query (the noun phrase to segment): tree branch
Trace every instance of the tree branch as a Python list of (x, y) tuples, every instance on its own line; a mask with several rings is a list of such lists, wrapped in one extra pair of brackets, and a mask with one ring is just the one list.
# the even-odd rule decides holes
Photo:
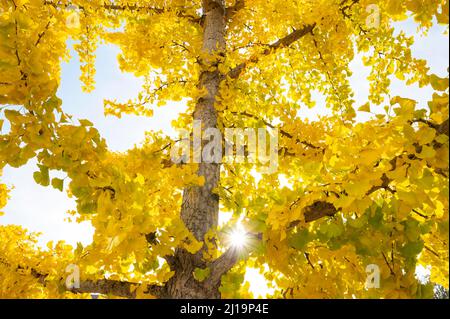
[[(325, 201), (315, 201), (312, 205), (308, 206), (303, 209), (303, 213), (305, 217), (305, 222), (308, 223), (315, 221), (327, 216), (331, 217), (338, 213), (339, 211), (334, 205)], [(381, 178), (382, 183), (381, 185), (372, 187), (367, 193), (366, 196), (368, 196), (379, 190), (383, 189), (393, 193), (397, 192), (391, 188), (390, 185), (394, 180), (390, 179), (385, 173)], [(448, 120), (439, 126), (438, 132), (442, 134), (448, 134)], [(396, 156), (391, 162), (393, 172), (396, 168), (396, 163), (397, 159), (403, 156)], [(289, 226), (289, 228), (293, 228), (299, 224), (299, 221), (293, 221)], [(295, 206), (295, 202), (291, 207)]]
[(338, 211), (334, 205), (330, 203), (323, 201), (318, 201), (313, 204), (305, 208), (304, 208), (303, 212), (305, 219), (305, 223), (309, 223), (327, 216), (331, 217), (335, 215)]
[(439, 125), (437, 130), (439, 134), (443, 134), (449, 136), (449, 119), (448, 119), (445, 121), (440, 125)]
[[(66, 289), (69, 291), (76, 294), (85, 293), (97, 293), (105, 295), (113, 295), (118, 297), (122, 297), (132, 299), (136, 298), (136, 289), (143, 285), (135, 283), (119, 281), (103, 279), (104, 280), (93, 281), (89, 280), (80, 282), (80, 288)], [(163, 286), (151, 285), (145, 285), (146, 289), (145, 293), (156, 297), (160, 296), (164, 288)]]
[(448, 119), (441, 124), (439, 125), (428, 120), (422, 119), (417, 119), (412, 121), (411, 120), (411, 124), (417, 123), (421, 123), (427, 125), (431, 128), (435, 129), (439, 134), (441, 134), (449, 136), (449, 119)]
[[(138, 4), (103, 4), (101, 7), (106, 10), (113, 11), (126, 11), (124, 10), (139, 12), (143, 11), (144, 12), (152, 12), (157, 14), (161, 14), (165, 12), (169, 12), (170, 10), (163, 8), (154, 7), (137, 5)], [(180, 18), (185, 18), (195, 23), (201, 23), (203, 19), (200, 17), (186, 14), (179, 10), (177, 10), (176, 15)], [(43, 4), (52, 6), (56, 8), (63, 6), (64, 7), (68, 7), (72, 4), (69, 3), (65, 5), (58, 2), (54, 2), (49, 0), (45, 0)], [(85, 10), (84, 6), (76, 6), (81, 10)]]
[[(136, 289), (144, 284), (104, 279), (101, 280), (95, 281), (91, 280), (81, 281), (79, 288), (66, 288), (67, 291), (77, 294), (86, 293), (96, 293), (106, 295), (112, 295), (132, 299), (136, 298)], [(145, 293), (157, 297), (161, 297), (165, 286), (149, 285), (145, 285), (146, 289)], [(36, 278), (41, 284), (45, 286), (48, 275), (40, 272), (32, 268), (31, 271), (32, 276)], [(24, 269), (20, 265), (18, 269)]]
[(208, 278), (208, 283), (214, 284), (220, 281), (221, 277), (229, 271), (237, 263), (239, 253), (235, 247), (230, 247), (225, 253), (213, 262), (211, 263), (210, 270), (211, 270), (210, 275)]
[(347, 18), (351, 18), (351, 15), (347, 12), (352, 9), (352, 7), (360, 2), (360, 0), (352, 0), (350, 4), (346, 4), (347, 2), (347, 0), (343, 0), (341, 3), (341, 7), (342, 6), (340, 10), (344, 17)]
[[(293, 32), (282, 38), (270, 45), (269, 45), (267, 49), (263, 51), (262, 55), (265, 56), (269, 55), (271, 52), (276, 51), (283, 48), (288, 47), (297, 41), (313, 31), (317, 24), (318, 23), (313, 23), (315, 24), (306, 25), (302, 28)], [(253, 57), (249, 59), (249, 60), (238, 65), (228, 73), (228, 77), (232, 79), (237, 79), (247, 67), (251, 63), (256, 63), (259, 61), (259, 57)], [(343, 13), (344, 17), (350, 17), (347, 10), (351, 10), (354, 5), (358, 3), (361, 0), (352, 0), (350, 4), (346, 5), (347, 0), (343, 0), (341, 3), (341, 7), (340, 11)], [(235, 6), (229, 8), (236, 8), (230, 11), (231, 18), (238, 10), (241, 10), (245, 5), (244, 0), (238, 0)]]
[[(262, 56), (267, 56), (273, 52), (283, 48), (288, 47), (308, 34), (311, 33), (316, 26), (315, 22), (314, 24), (310, 25), (306, 25), (302, 28), (291, 33), (283, 38), (282, 38), (270, 45), (262, 52)], [(228, 73), (228, 77), (232, 79), (237, 79), (248, 66), (251, 63), (257, 63), (261, 57), (253, 57), (248, 60), (240, 64), (234, 68)]]
[(239, 11), (245, 8), (245, 0), (237, 0), (234, 6), (227, 8), (226, 17), (227, 20), (229, 20), (233, 18)]
[[(77, 294), (86, 293), (96, 293), (106, 295), (112, 295), (131, 299), (136, 298), (136, 289), (144, 285), (146, 289), (144, 293), (157, 297), (159, 297), (163, 294), (165, 287), (156, 285), (150, 285), (105, 279), (96, 281), (90, 280), (80, 281), (80, 288), (66, 288), (67, 291)], [(39, 283), (45, 286), (47, 280), (48, 274), (43, 273), (31, 267), (30, 273), (33, 277), (37, 279)], [(9, 267), (12, 265), (9, 262), (2, 258), (0, 258), (0, 263), (1, 263)], [(20, 265), (15, 269), (22, 270), (30, 269), (30, 267), (25, 267)]]
[[(250, 113), (246, 111), (242, 112), (238, 112), (230, 111), (231, 114), (237, 116), (243, 116), (247, 117), (252, 118), (263, 123), (267, 126), (273, 129), (277, 129), (277, 127), (271, 123), (267, 121), (261, 117), (258, 116)], [(298, 139), (296, 139), (296, 142), (313, 149), (319, 150), (319, 149), (325, 152), (325, 149), (322, 148), (314, 145), (312, 143)], [(294, 139), (294, 136), (290, 133), (280, 128), (279, 127), (279, 131), (281, 135), (285, 137), (290, 139)]]

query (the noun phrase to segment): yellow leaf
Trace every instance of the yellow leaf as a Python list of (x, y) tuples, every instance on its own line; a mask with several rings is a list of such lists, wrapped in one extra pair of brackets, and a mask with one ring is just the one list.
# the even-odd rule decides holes
[(449, 79), (447, 78), (441, 78), (434, 74), (433, 73), (430, 77), (430, 82), (434, 90), (439, 91), (445, 91), (449, 86)]
[(436, 152), (432, 147), (425, 145), (422, 150), (421, 153), (417, 155), (419, 158), (424, 159), (429, 159), (435, 157), (436, 153)]
[(358, 109), (360, 112), (364, 112), (371, 113), (371, 109), (370, 104), (369, 102), (365, 104)]

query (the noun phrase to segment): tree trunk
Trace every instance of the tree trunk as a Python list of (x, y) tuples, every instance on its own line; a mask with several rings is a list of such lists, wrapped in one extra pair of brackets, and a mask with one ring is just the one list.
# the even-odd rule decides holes
[[(220, 163), (206, 163), (200, 161), (198, 174), (206, 179), (204, 186), (185, 189), (181, 211), (181, 217), (186, 226), (199, 241), (203, 241), (208, 230), (218, 225), (219, 205), (219, 197), (214, 192), (219, 183), (220, 175)], [(201, 283), (194, 279), (193, 272), (196, 267), (206, 267), (202, 260), (203, 250), (193, 255), (179, 248), (169, 263), (175, 274), (167, 284), (165, 298), (195, 298), (216, 299), (221, 297), (218, 289), (220, 285), (220, 278), (214, 282), (208, 281)], [(196, 108), (194, 114), (194, 120), (202, 122), (202, 132), (209, 128), (217, 128), (217, 115), (215, 104), (221, 79), (221, 74), (215, 67), (215, 71), (209, 71), (215, 62), (211, 59), (201, 62), (203, 71), (200, 76), (199, 87), (207, 90), (208, 94), (197, 101)], [(211, 54), (219, 54), (225, 51), (225, 35), (226, 13), (224, 0), (203, 0), (203, 13), (205, 17), (204, 26), (203, 51)]]

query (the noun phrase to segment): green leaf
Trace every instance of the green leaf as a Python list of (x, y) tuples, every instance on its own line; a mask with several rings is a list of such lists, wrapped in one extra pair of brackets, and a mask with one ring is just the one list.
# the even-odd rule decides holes
[(64, 181), (61, 179), (57, 178), (53, 178), (51, 183), (54, 188), (60, 190), (61, 192), (63, 191)]
[(82, 202), (82, 203), (78, 205), (78, 210), (80, 214), (90, 214), (94, 213), (97, 209), (97, 205), (96, 202)]
[(433, 299), (434, 295), (434, 287), (433, 283), (429, 283), (424, 285), (422, 284), (420, 284), (417, 291), (416, 298), (421, 299)]
[(382, 207), (378, 206), (377, 207), (374, 213), (372, 213), (368, 220), (369, 224), (375, 228), (376, 229), (378, 229), (382, 224), (383, 220), (383, 216)]
[(407, 243), (402, 247), (400, 249), (401, 254), (406, 258), (414, 258), (423, 250), (424, 246), (424, 242), (421, 240), (420, 240), (416, 242), (409, 242)]
[(339, 237), (344, 231), (344, 226), (335, 222), (330, 222), (332, 223), (326, 223), (322, 224), (319, 228), (319, 232), (324, 235), (328, 239), (336, 237)]
[(75, 256), (80, 256), (82, 254), (83, 250), (84, 249), (82, 244), (79, 242), (77, 242), (77, 246), (74, 252)]
[(93, 123), (90, 121), (85, 119), (81, 119), (80, 121), (79, 119), (79, 122), (82, 126), (89, 127), (93, 126)]
[(62, 104), (62, 100), (56, 96), (52, 96), (45, 104), (46, 108), (50, 110), (56, 109), (60, 107)]
[(304, 248), (311, 239), (308, 229), (305, 228), (292, 235), (289, 239), (289, 242), (290, 246), (298, 250), (303, 250)]
[(200, 269), (202, 268), (196, 268), (193, 273), (194, 277), (197, 281), (202, 282), (209, 277), (210, 273), (210, 268)]
[(332, 238), (340, 236), (344, 232), (343, 225), (338, 224), (334, 223), (331, 223), (329, 226), (328, 231), (329, 232), (327, 232), (330, 238)]
[(13, 122), (17, 121), (18, 118), (22, 117), (21, 113), (17, 111), (13, 110), (5, 110), (4, 113), (5, 117), (11, 122)]
[(355, 219), (349, 219), (347, 222), (350, 227), (354, 228), (359, 229), (363, 227), (367, 224), (367, 217), (368, 216), (364, 215), (360, 217)]
[(44, 186), (49, 186), (50, 182), (49, 175), (49, 171), (47, 167), (38, 164), (40, 171), (34, 173), (33, 176), (33, 177), (37, 184)]
[(264, 220), (257, 219), (255, 220), (251, 220), (249, 223), (249, 229), (253, 232), (258, 233), (262, 233), (266, 231), (267, 230), (267, 226)]
[(404, 223), (405, 227), (405, 234), (408, 241), (413, 242), (418, 242), (416, 241), (420, 240), (420, 224), (417, 220), (411, 219), (410, 219)]

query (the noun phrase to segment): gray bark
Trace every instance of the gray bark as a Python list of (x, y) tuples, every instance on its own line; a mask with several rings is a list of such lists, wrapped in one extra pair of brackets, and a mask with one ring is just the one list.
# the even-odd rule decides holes
[[(220, 164), (214, 163), (206, 163), (202, 161), (199, 165), (198, 175), (205, 178), (204, 186), (185, 189), (181, 211), (181, 218), (187, 227), (197, 240), (202, 241), (208, 230), (218, 225), (219, 205), (219, 198), (215, 191), (220, 179)], [(206, 264), (202, 259), (202, 251), (192, 255), (179, 248), (169, 263), (171, 267), (176, 273), (167, 284), (163, 298), (202, 298), (213, 299), (220, 298), (220, 293), (218, 289), (220, 285), (220, 276), (215, 276), (213, 280), (208, 280), (202, 283), (195, 280), (192, 274), (196, 267), (204, 268)], [(215, 104), (222, 76), (218, 70), (208, 71), (215, 61), (201, 61), (203, 70), (200, 76), (199, 83), (199, 88), (206, 88), (208, 94), (197, 102), (194, 114), (194, 120), (202, 121), (202, 132), (209, 128), (217, 128), (217, 115)], [(204, 27), (203, 50), (211, 54), (219, 54), (225, 51), (225, 38), (226, 12), (224, 0), (203, 0), (203, 12), (205, 16)]]

